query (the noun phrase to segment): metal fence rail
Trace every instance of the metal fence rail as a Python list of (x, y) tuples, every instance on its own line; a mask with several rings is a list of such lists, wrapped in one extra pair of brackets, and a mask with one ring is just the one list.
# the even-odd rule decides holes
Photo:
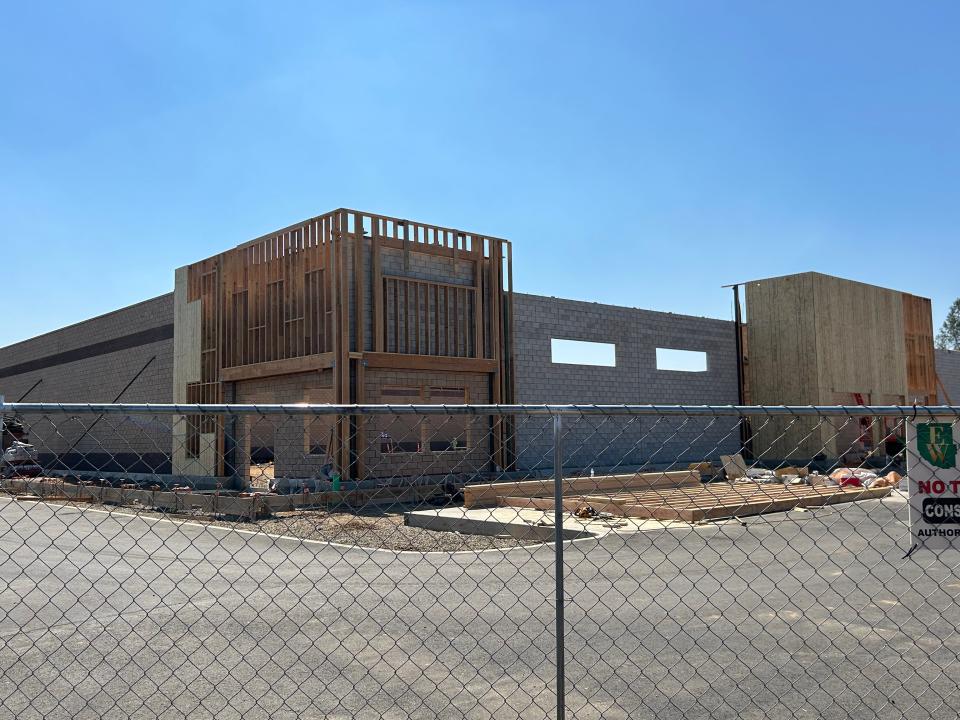
[(140, 403), (0, 403), (0, 412), (15, 413), (39, 413), (62, 412), (66, 413), (157, 414), (220, 414), (355, 415), (390, 415), (394, 414), (441, 415), (565, 415), (588, 416), (604, 415), (741, 417), (772, 416), (858, 417), (864, 415), (878, 417), (912, 417), (918, 415), (953, 415), (960, 412), (960, 405), (887, 405), (853, 406), (841, 405), (823, 406), (801, 405), (789, 406), (733, 405), (573, 404), (521, 404), (517, 405), (451, 404), (268, 404), (162, 404)]
[(4, 456), (0, 482), (0, 718), (548, 718), (729, 717), (956, 718), (960, 707), (960, 554), (953, 547), (952, 526), (960, 532), (960, 476), (957, 469), (958, 407), (813, 407), (490, 405), (138, 405), (2, 403)]

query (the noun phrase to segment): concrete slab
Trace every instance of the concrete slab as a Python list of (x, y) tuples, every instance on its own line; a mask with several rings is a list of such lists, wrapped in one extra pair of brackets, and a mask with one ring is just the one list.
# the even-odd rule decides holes
[[(412, 511), (404, 514), (405, 525), (439, 531), (486, 535), (509, 535), (513, 537), (548, 542), (554, 539), (554, 516), (552, 512), (508, 507), (478, 508), (450, 507), (446, 508)], [(631, 533), (647, 531), (659, 531), (672, 526), (683, 526), (687, 524), (619, 517), (595, 519), (576, 518), (568, 514), (562, 520), (565, 539), (599, 538), (610, 533)]]

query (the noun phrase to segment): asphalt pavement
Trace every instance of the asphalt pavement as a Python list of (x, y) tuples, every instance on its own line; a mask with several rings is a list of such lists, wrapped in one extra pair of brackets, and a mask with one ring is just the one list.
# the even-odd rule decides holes
[[(34, 720), (89, 718), (555, 718), (556, 649), (554, 555), (552, 545), (479, 552), (420, 554), (360, 549), (62, 505), (0, 500), (0, 717)], [(920, 551), (907, 558), (906, 504), (898, 497), (700, 526), (675, 526), (653, 531), (564, 544), (567, 718), (957, 718), (960, 707), (960, 576), (960, 553)]]

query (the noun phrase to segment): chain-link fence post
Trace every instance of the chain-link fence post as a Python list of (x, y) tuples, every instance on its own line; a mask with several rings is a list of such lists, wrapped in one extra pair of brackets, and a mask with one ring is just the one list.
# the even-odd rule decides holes
[(555, 548), (556, 621), (556, 662), (557, 666), (556, 689), (557, 720), (565, 720), (565, 632), (564, 609), (565, 596), (564, 579), (563, 531), (563, 473), (562, 416), (558, 414), (553, 417), (554, 451), (554, 473), (555, 479), (554, 500)]

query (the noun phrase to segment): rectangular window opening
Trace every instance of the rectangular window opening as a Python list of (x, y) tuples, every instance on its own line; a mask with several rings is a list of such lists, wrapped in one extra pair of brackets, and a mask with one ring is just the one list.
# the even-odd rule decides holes
[(380, 432), (380, 453), (385, 454), (410, 453), (420, 453), (422, 445), (419, 440), (396, 440), (391, 432)]
[(305, 449), (307, 454), (313, 456), (326, 456), (328, 446), (331, 440), (333, 431), (333, 423), (326, 420), (326, 418), (317, 417), (308, 419), (308, 427), (305, 435), (306, 441), (306, 445)]
[[(385, 454), (410, 453), (422, 453), (422, 417), (415, 415), (399, 415), (392, 418), (385, 418), (381, 421), (383, 426), (379, 434), (380, 453)], [(387, 404), (414, 404), (422, 402), (423, 395), (422, 388), (418, 386), (408, 387), (385, 387), (381, 389), (381, 401)]]
[(616, 346), (612, 343), (608, 343), (551, 338), (551, 361), (556, 364), (568, 364), (612, 367), (616, 367)]
[(656, 364), (657, 370), (663, 370), (687, 372), (705, 372), (708, 368), (707, 352), (701, 351), (694, 351), (666, 348), (656, 348)]
[[(452, 415), (430, 415), (426, 420), (427, 448), (432, 452), (456, 452), (468, 449), (469, 444), (469, 420), (468, 416)], [(428, 387), (430, 404), (467, 404), (468, 398), (466, 389), (462, 387)]]

